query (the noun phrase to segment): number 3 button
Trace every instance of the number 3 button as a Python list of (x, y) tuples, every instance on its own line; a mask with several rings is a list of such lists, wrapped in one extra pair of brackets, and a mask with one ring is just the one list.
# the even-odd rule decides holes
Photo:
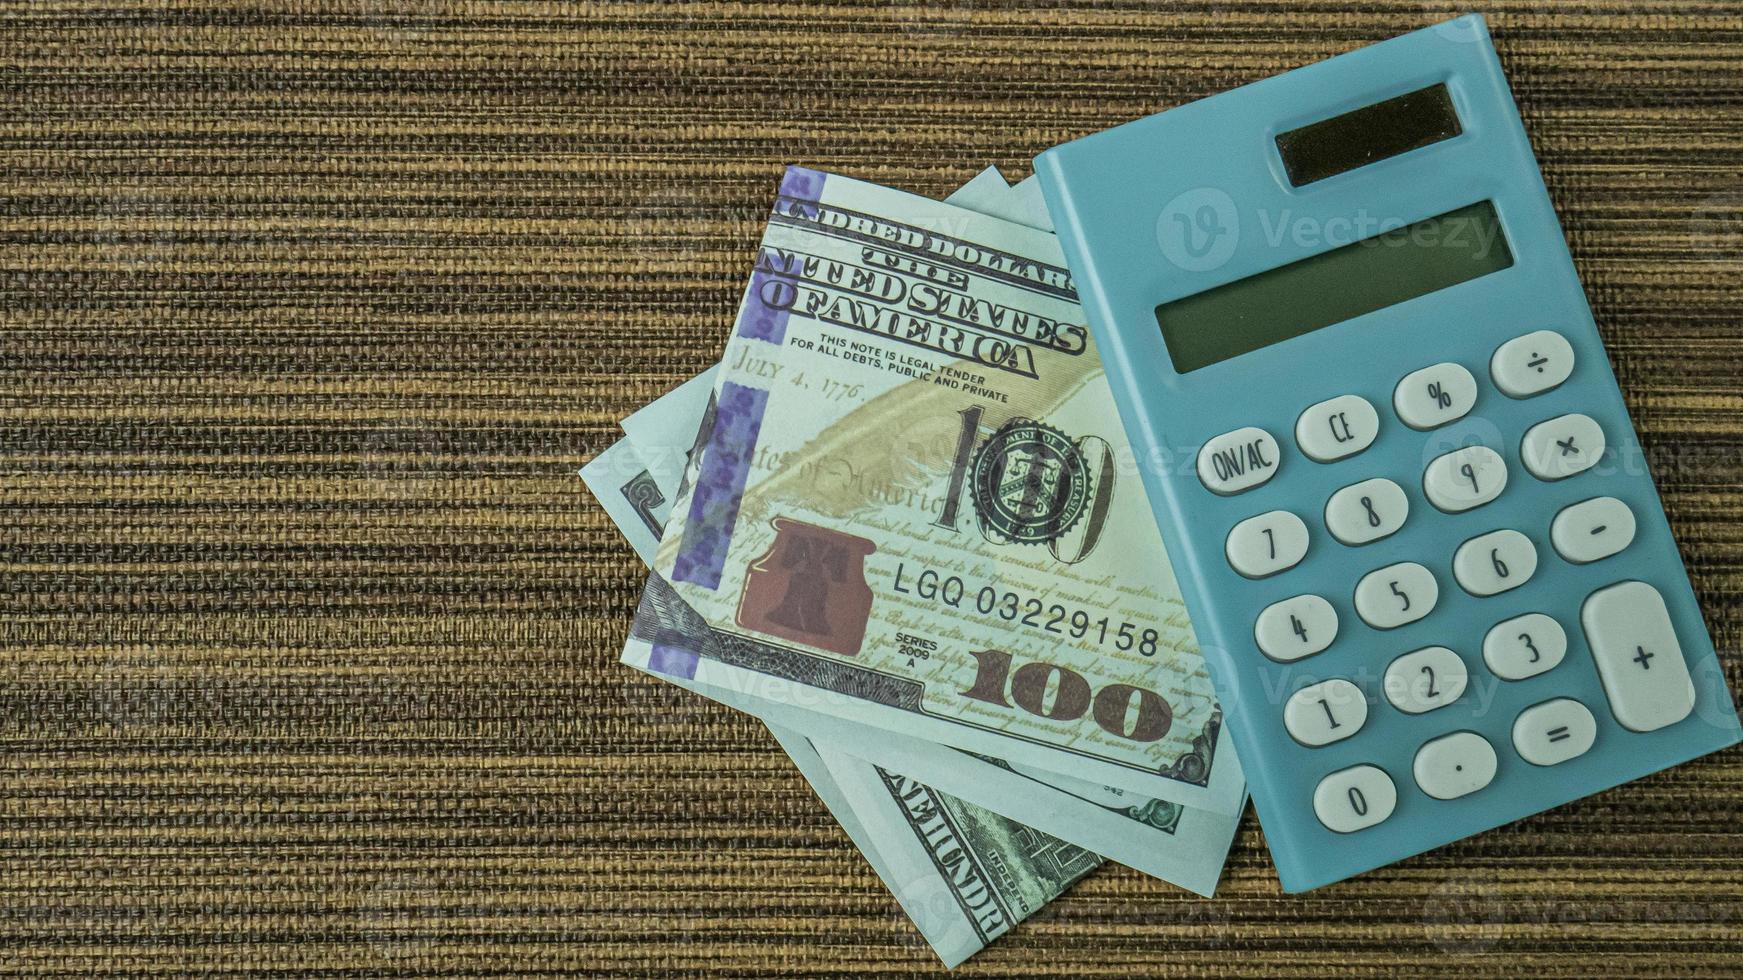
[(1438, 602), (1438, 585), (1432, 573), (1422, 565), (1412, 562), (1404, 562), (1381, 568), (1367, 574), (1359, 581), (1355, 592), (1354, 603), (1358, 613), (1365, 622), (1378, 629), (1391, 629), (1416, 621), (1429, 613)]

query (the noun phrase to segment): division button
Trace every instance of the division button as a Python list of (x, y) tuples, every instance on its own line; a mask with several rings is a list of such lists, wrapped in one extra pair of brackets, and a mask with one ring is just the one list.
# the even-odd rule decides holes
[(1197, 456), (1197, 471), (1203, 485), (1213, 492), (1224, 495), (1239, 493), (1267, 482), (1277, 471), (1280, 459), (1276, 439), (1263, 429), (1249, 426), (1219, 435), (1206, 442)]
[(1484, 660), (1491, 671), (1504, 680), (1517, 681), (1541, 674), (1555, 667), (1562, 661), (1567, 649), (1567, 635), (1556, 619), (1541, 613), (1529, 613), (1502, 621), (1491, 628), (1485, 636), (1483, 647)]
[(1528, 471), (1541, 480), (1550, 481), (1560, 480), (1584, 471), (1597, 463), (1606, 448), (1605, 434), (1596, 421), (1584, 414), (1573, 413), (1538, 423), (1525, 433), (1520, 449), (1521, 459)]
[(1551, 540), (1557, 552), (1566, 560), (1573, 563), (1587, 563), (1611, 556), (1627, 548), (1635, 536), (1636, 521), (1628, 505), (1615, 497), (1597, 497), (1563, 508), (1554, 519), (1551, 529)]
[(1337, 635), (1339, 623), (1335, 609), (1322, 596), (1306, 594), (1279, 601), (1261, 611), (1255, 625), (1255, 642), (1267, 657), (1280, 662), (1294, 661), (1321, 652), (1331, 644)]
[(1327, 528), (1336, 539), (1347, 545), (1360, 545), (1389, 536), (1403, 526), (1409, 511), (1408, 497), (1397, 483), (1385, 478), (1375, 478), (1344, 487), (1331, 495), (1325, 508), (1324, 518)]
[(1414, 429), (1427, 430), (1455, 421), (1469, 412), (1476, 400), (1477, 386), (1471, 372), (1457, 363), (1445, 362), (1412, 372), (1400, 381), (1394, 393), (1394, 408), (1401, 419)]
[(1466, 511), (1490, 502), (1500, 495), (1507, 483), (1508, 475), (1505, 462), (1499, 454), (1486, 446), (1471, 446), (1444, 454), (1431, 461), (1425, 470), (1423, 482), (1424, 493), (1435, 507), (1445, 512), (1454, 513)]
[(1372, 765), (1358, 765), (1331, 773), (1319, 782), (1313, 797), (1314, 810), (1321, 823), (1333, 832), (1350, 833), (1373, 826), (1387, 819), (1395, 809), (1397, 797), (1395, 785), (1384, 771)]
[(1500, 346), (1492, 356), (1490, 364), (1491, 375), (1497, 388), (1510, 397), (1523, 398), (1542, 393), (1558, 386), (1568, 378), (1574, 365), (1574, 351), (1565, 337), (1551, 330), (1539, 330), (1513, 339)]
[(1250, 578), (1262, 578), (1290, 568), (1300, 562), (1308, 549), (1309, 535), (1305, 523), (1294, 514), (1279, 510), (1254, 516), (1238, 523), (1230, 530), (1225, 543), (1225, 554), (1232, 567), (1241, 574)]
[(1295, 429), (1296, 440), (1303, 453), (1317, 462), (1331, 462), (1361, 452), (1373, 442), (1378, 432), (1378, 413), (1369, 401), (1357, 395), (1344, 395), (1309, 406), (1299, 417)]
[(1581, 622), (1615, 719), (1629, 730), (1644, 732), (1655, 730), (1685, 719), (1694, 708), (1695, 690), (1664, 600), (1657, 590), (1644, 582), (1632, 581), (1612, 585), (1591, 594), (1582, 605)]
[(1562, 698), (1541, 703), (1525, 709), (1517, 718), (1512, 729), (1512, 736), (1516, 750), (1526, 761), (1539, 766), (1552, 766), (1584, 754), (1592, 747), (1596, 736), (1596, 722), (1590, 711), (1578, 701)]
[(1497, 756), (1491, 744), (1477, 733), (1462, 730), (1427, 742), (1418, 751), (1412, 768), (1420, 789), (1436, 799), (1448, 800), (1464, 796), (1481, 789), (1491, 782), (1497, 770)]
[(1303, 688), (1290, 697), (1284, 707), (1284, 724), (1291, 736), (1304, 745), (1314, 747), (1338, 741), (1356, 734), (1365, 723), (1368, 711), (1367, 701), (1360, 689), (1348, 680), (1334, 679)]

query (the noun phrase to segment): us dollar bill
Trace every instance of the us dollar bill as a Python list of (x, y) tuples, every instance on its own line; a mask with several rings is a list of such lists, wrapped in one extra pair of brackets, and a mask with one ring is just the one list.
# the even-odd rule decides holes
[[(668, 676), (675, 684), (889, 769), (1202, 895), (1213, 895), (1240, 819), (979, 755), (846, 721), (833, 716)], [(651, 579), (642, 601), (625, 662), (647, 665), (660, 662), (632, 642), (637, 632), (651, 640), (663, 636), (666, 645), (702, 649), (715, 642), (746, 642), (741, 638), (719, 635), (685, 607), (666, 584)], [(625, 441), (613, 446), (582, 471), (585, 481), (644, 560), (657, 540), (634, 518), (623, 500), (613, 507), (611, 498), (646, 482), (638, 447)], [(706, 407), (687, 384), (668, 394), (661, 427), (641, 430), (642, 440), (675, 447), (693, 444), (696, 436), (678, 437), (675, 432), (702, 425)]]
[(1221, 714), (1056, 241), (1043, 231), (860, 182), (794, 167), (784, 181), (712, 394), (714, 422), (655, 554), (655, 568), (713, 628), (756, 641), (675, 667), (697, 681), (1029, 766), (1225, 814), (1239, 812), (1245, 785), (1222, 730)]

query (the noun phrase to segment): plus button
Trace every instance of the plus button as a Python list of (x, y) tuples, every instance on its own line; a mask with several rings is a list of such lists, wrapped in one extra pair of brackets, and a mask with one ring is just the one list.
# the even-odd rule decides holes
[(1644, 650), (1643, 646), (1637, 646), (1637, 651), (1636, 656), (1630, 659), (1640, 664), (1643, 670), (1650, 670), (1650, 665), (1649, 661), (1655, 654)]

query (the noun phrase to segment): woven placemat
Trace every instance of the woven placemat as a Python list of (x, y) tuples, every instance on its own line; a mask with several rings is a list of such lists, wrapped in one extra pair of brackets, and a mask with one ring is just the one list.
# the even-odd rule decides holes
[[(717, 358), (782, 166), (795, 162), (938, 196), (991, 162), (1019, 178), (1042, 147), (1422, 26), (1455, 11), (1435, 0), (1369, 4), (1054, 2), (664, 4), (375, 0), (209, 4), (166, 0), (14, 0), (1, 6), (0, 232), (0, 970), (142, 975), (192, 972), (875, 976), (935, 972), (937, 960), (759, 725), (616, 666), (643, 572), (573, 473), (617, 436), (616, 420)], [(1733, 750), (1302, 897), (1284, 897), (1250, 817), (1214, 902), (1110, 865), (961, 968), (962, 976), (1726, 976), (1743, 971), (1743, 757)], [(1737, 3), (1535, 2), (1489, 10), (1498, 45), (1734, 686), (1743, 660), (1743, 319), (1743, 15)]]

